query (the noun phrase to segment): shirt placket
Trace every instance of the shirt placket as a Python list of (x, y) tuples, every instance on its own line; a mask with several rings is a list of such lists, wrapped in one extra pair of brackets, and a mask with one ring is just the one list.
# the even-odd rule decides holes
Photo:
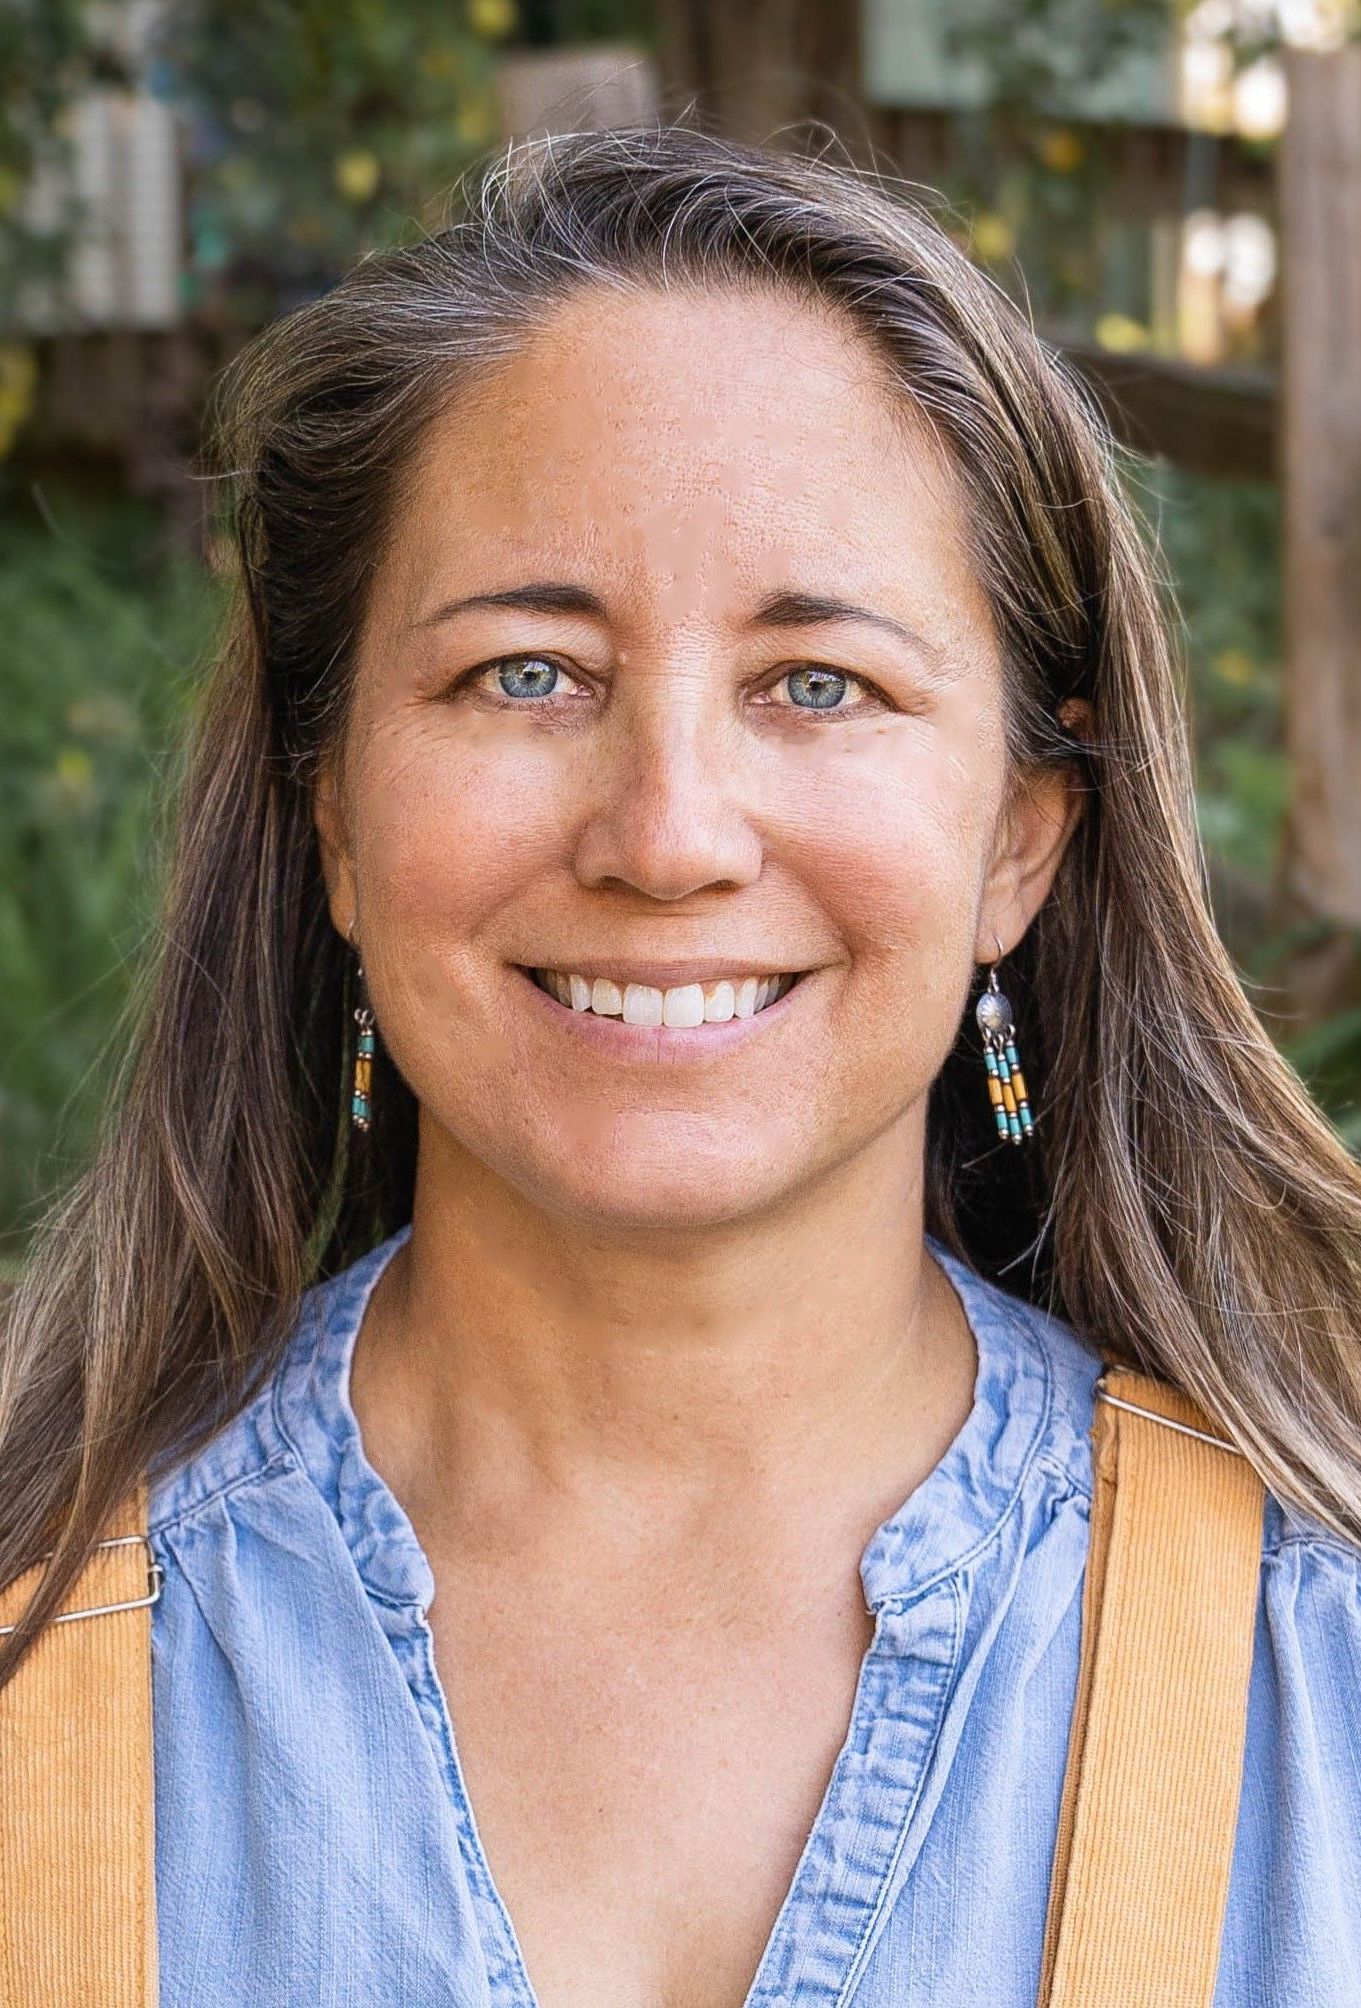
[(746, 2008), (837, 2008), (851, 1999), (872, 1947), (881, 1910), (912, 1865), (926, 1824), (916, 1819), (956, 1677), (964, 1631), (963, 1597), (958, 1580), (951, 1575), (906, 1603), (886, 1603), (877, 1610), (874, 1635), (862, 1663), (849, 1728), (815, 1821), (747, 1999)]

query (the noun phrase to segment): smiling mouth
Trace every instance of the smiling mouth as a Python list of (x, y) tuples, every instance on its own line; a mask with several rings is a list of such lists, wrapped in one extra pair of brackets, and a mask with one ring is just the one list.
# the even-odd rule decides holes
[(565, 1009), (619, 1019), (640, 1027), (694, 1028), (706, 1024), (753, 1017), (788, 994), (807, 971), (690, 983), (664, 989), (640, 983), (619, 983), (609, 977), (522, 966), (524, 974)]

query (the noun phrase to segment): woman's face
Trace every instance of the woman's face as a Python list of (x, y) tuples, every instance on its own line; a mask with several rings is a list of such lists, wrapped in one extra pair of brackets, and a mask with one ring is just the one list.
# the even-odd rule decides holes
[[(403, 496), (360, 642), (352, 719), (316, 801), (335, 924), (358, 941), (382, 1040), (422, 1106), (422, 1153), (468, 1152), (531, 1200), (565, 1218), (621, 1228), (731, 1221), (795, 1196), (881, 1142), (921, 1155), (926, 1092), (954, 1042), (975, 964), (1016, 943), (1047, 890), (1074, 812), (1060, 776), (1033, 777), (1008, 798), (1001, 666), (988, 608), (970, 564), (966, 501), (931, 434), (886, 392), (871, 353), (832, 319), (778, 293), (581, 294), (428, 434)], [(795, 985), (749, 1017), (755, 978), (791, 976)], [(557, 972), (566, 1004), (535, 983), (529, 970)]]

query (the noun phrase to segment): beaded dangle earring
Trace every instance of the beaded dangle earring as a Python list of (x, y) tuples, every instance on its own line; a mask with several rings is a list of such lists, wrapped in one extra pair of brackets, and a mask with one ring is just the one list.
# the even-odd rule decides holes
[(357, 970), (361, 1001), (352, 1012), (357, 1028), (351, 1107), (352, 1124), (357, 1131), (366, 1132), (370, 1129), (372, 1109), (372, 1065), (375, 1045), (374, 1016), (363, 994), (363, 969), (361, 963)]
[[(976, 1019), (983, 1038), (989, 1095), (1000, 1139), (1019, 1145), (1034, 1135), (1034, 1125), (1015, 1043), (1015, 1027), (1010, 1001), (998, 986), (995, 962), (990, 968), (988, 985), (976, 1004)], [(1003, 952), (998, 938), (998, 961)]]

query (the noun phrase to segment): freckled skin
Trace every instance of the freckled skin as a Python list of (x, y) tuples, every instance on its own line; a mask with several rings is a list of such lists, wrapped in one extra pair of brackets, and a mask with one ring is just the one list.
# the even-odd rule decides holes
[[(926, 1092), (954, 1040), (974, 964), (1017, 942), (1047, 890), (1075, 812), (1052, 775), (1007, 801), (1000, 664), (987, 604), (971, 568), (961, 487), (929, 431), (883, 385), (873, 356), (832, 317), (773, 293), (580, 295), (429, 433), (404, 496), (361, 640), (352, 725), (317, 805), (337, 926), (355, 922), (383, 1040), (422, 1103), (421, 1179), (451, 1179), (468, 1156), (553, 1216), (621, 1234), (750, 1218), (859, 1160), (920, 1158)], [(644, 956), (752, 956), (771, 971), (813, 968), (778, 1028), (704, 1067), (622, 1064), (552, 1035), (512, 963), (608, 969), (608, 950)], [(609, 617), (487, 609), (427, 623), (442, 602), (541, 580), (574, 582), (599, 596)], [(860, 621), (751, 627), (757, 604), (778, 591), (834, 596), (903, 623), (919, 647)], [(562, 672), (553, 696), (506, 696), (492, 671), (454, 691), (456, 678), (511, 655), (549, 658)], [(785, 673), (822, 664), (849, 679), (837, 711), (800, 708)]]

